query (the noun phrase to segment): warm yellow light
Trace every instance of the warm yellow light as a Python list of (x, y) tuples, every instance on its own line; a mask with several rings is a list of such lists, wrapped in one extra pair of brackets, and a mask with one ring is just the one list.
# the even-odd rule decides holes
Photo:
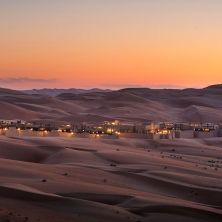
[(161, 130), (163, 131), (159, 131), (158, 134), (162, 135), (166, 135), (170, 134), (170, 131), (166, 130)]
[(107, 130), (108, 135), (109, 133), (110, 135), (113, 131), (113, 129), (109, 128)]

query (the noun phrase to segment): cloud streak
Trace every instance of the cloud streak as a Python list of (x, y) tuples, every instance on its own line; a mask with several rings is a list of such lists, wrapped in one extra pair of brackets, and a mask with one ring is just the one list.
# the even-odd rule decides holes
[(0, 84), (8, 84), (23, 83), (47, 83), (54, 82), (57, 80), (55, 79), (49, 79), (37, 78), (21, 77), (12, 77), (8, 78), (0, 78)]

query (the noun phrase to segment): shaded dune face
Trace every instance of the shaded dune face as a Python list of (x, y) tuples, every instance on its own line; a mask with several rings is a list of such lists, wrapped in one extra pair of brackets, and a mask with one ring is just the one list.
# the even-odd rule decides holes
[(194, 222), (211, 221), (222, 221), (222, 165), (221, 138), (209, 139), (202, 140), (198, 139), (166, 141), (152, 141), (140, 139), (104, 139), (96, 140), (84, 138), (34, 138), (30, 137), (12, 138), (0, 136), (0, 221), (54, 221), (58, 222), (75, 221), (121, 221), (190, 221)]
[(13, 119), (17, 118), (27, 120), (39, 120), (64, 121), (87, 122), (95, 122), (113, 119), (117, 119), (127, 121), (143, 122), (147, 120), (166, 121), (182, 121), (217, 122), (221, 122), (222, 116), (222, 89), (220, 85), (201, 89), (190, 89), (180, 90), (136, 88), (123, 89), (118, 91), (102, 90), (97, 89), (91, 90), (78, 90), (72, 89), (68, 90), (41, 90), (27, 91), (23, 92), (19, 91), (4, 89), (0, 89), (0, 115), (2, 119)]

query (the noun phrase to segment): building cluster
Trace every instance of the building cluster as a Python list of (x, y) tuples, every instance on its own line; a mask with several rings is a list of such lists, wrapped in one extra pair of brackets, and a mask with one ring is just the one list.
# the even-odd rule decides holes
[(0, 120), (0, 134), (5, 135), (10, 135), (39, 136), (84, 136), (99, 137), (112, 136), (118, 138), (120, 137), (131, 138), (163, 139), (186, 138), (218, 137), (222, 136), (222, 125), (218, 124), (210, 123), (184, 123), (162, 122), (147, 121), (146, 123), (141, 124), (125, 123), (121, 123), (117, 120), (111, 121), (106, 121), (99, 124), (89, 124), (85, 123), (79, 124), (74, 124), (68, 123), (59, 125), (55, 124), (44, 123), (28, 122), (21, 120)]

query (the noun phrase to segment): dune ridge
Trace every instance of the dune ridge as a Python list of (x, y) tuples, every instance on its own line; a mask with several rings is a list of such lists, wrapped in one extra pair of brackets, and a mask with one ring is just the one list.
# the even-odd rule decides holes
[(118, 119), (122, 121), (139, 122), (143, 122), (148, 120), (161, 121), (177, 121), (181, 122), (185, 121), (221, 123), (222, 116), (221, 112), (222, 108), (222, 91), (221, 84), (200, 89), (186, 89), (182, 90), (176, 89), (160, 89), (138, 88), (128, 88), (114, 91), (94, 89), (92, 90), (66, 89), (49, 89), (25, 91), (20, 91), (5, 89), (0, 89), (0, 104), (1, 106), (0, 115), (2, 119), (15, 119), (17, 118), (31, 121), (32, 120), (64, 121), (87, 122), (96, 122), (114, 119)]
[(222, 188), (221, 184), (222, 162), (221, 147), (217, 145), (222, 142), (221, 137), (215, 140), (209, 139), (174, 140), (170, 141), (158, 141), (154, 146), (152, 141), (141, 139), (99, 139), (77, 138), (73, 139), (67, 138), (34, 138), (30, 137), (12, 138), (0, 136), (0, 220), (21, 221), (25, 218), (29, 221), (129, 221), (170, 221), (174, 220), (199, 222), (200, 221), (222, 221)]

